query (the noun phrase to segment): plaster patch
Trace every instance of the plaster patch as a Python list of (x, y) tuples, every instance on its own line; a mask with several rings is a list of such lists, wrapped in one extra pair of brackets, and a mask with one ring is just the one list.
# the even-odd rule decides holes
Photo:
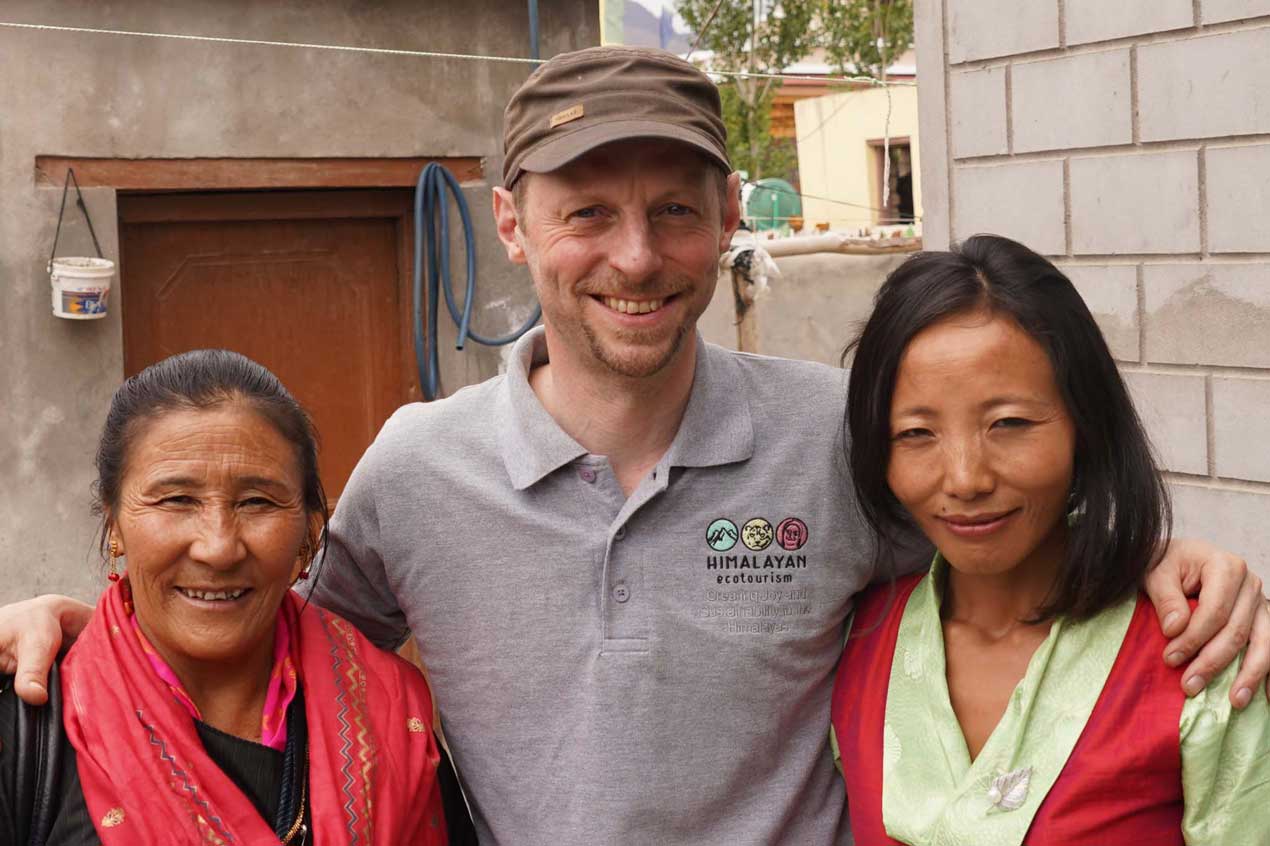
[(39, 457), (44, 443), (54, 428), (61, 425), (65, 420), (65, 414), (59, 406), (48, 405), (44, 407), (38, 415), (32, 419), (31, 427), (25, 435), (19, 439), (18, 462), (18, 474), (20, 478), (34, 478), (38, 475), (41, 463)]

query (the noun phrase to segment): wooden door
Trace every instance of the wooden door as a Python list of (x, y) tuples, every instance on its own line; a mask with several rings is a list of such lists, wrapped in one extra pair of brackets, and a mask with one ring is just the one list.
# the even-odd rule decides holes
[(410, 347), (409, 244), (411, 197), (409, 190), (341, 191), (319, 191), (120, 195), (121, 295), (125, 370), (128, 376), (169, 355), (198, 348), (228, 348), (242, 353), (271, 369), (312, 415), (320, 436), (320, 471), (333, 506), (355, 464), (388, 416), (402, 403), (417, 397)]

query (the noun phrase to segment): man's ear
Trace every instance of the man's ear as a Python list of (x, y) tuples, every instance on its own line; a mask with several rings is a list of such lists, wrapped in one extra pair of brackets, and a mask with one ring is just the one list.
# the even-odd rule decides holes
[(722, 212), (722, 229), (720, 237), (720, 253), (725, 252), (731, 248), (732, 237), (738, 228), (741, 220), (740, 195), (740, 188), (741, 178), (739, 172), (733, 172), (726, 177), (725, 200)]
[(520, 223), (512, 191), (496, 185), (493, 189), (493, 212), (498, 236), (505, 248), (509, 260), (516, 264), (526, 264), (527, 260), (521, 240)]

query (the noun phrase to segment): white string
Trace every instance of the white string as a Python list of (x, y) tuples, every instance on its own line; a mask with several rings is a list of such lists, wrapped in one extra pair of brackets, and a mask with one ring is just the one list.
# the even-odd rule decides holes
[[(0, 27), (29, 30), (124, 36), (257, 46), (300, 48), (346, 52), (451, 59), (474, 60), (539, 65), (542, 61), (529, 58), (396, 49), (238, 38), (80, 27), (0, 21)], [(915, 82), (884, 81), (868, 76), (813, 76), (748, 72), (709, 71), (712, 75), (745, 78), (778, 78), (826, 82), (860, 82), (888, 88), (893, 85), (916, 86)], [(804, 198), (817, 199), (846, 206), (869, 209), (871, 207), (845, 201), (805, 194), (798, 194)], [(889, 129), (890, 111), (888, 106), (888, 125)]]
[(889, 215), (890, 186), (889, 182), (891, 166), (890, 153), (890, 127), (892, 112), (892, 96), (888, 87), (886, 91), (887, 103), (887, 109), (884, 127), (884, 162), (882, 208), (888, 211), (883, 213)]
[[(804, 199), (814, 199), (849, 207), (862, 209), (886, 214), (888, 210), (867, 205), (796, 191), (787, 190), (771, 185), (763, 185), (753, 180), (745, 179), (744, 182), (762, 190), (793, 196), (797, 196)], [(915, 220), (920, 219), (920, 216), (915, 216)]]
[[(0, 27), (45, 31), (124, 36), (242, 45), (309, 49), (372, 54), (449, 59), (471, 60), (536, 65), (544, 64), (541, 59), (432, 51), (398, 49), (240, 38), (67, 26), (0, 21)], [(712, 75), (740, 78), (785, 79), (821, 82), (854, 82), (880, 86), (916, 86), (916, 82), (909, 81), (897, 82), (880, 80), (866, 76), (817, 76), (781, 73), (741, 72), (709, 70)]]
[(917, 83), (913, 81), (886, 81), (867, 76), (836, 76), (830, 75), (818, 76), (782, 73), (740, 72), (713, 70), (706, 70), (707, 74), (743, 78), (776, 79), (796, 80), (818, 82), (849, 82), (862, 83), (880, 87), (900, 86), (905, 87), (916, 87)]
[(537, 64), (543, 61), (529, 58), (474, 55), (439, 52), (351, 46), (210, 36), (63, 26), (42, 24), (31, 24), (0, 21), (0, 26), (13, 28), (90, 34), (111, 35), (262, 46), (299, 48), (435, 58), (476, 59), (499, 62)]

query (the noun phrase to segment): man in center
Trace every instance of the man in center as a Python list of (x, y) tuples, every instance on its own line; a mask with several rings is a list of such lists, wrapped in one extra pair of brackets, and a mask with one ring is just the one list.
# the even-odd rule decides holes
[[(358, 465), (333, 516), (329, 555), (314, 597), (387, 647), (414, 632), (434, 685), (447, 735), (484, 843), (510, 844), (827, 844), (847, 842), (843, 790), (828, 747), (829, 700), (851, 598), (874, 577), (868, 534), (857, 517), (843, 455), (844, 372), (823, 366), (734, 353), (703, 343), (694, 326), (712, 298), (719, 260), (739, 222), (738, 180), (728, 161), (717, 89), (704, 74), (666, 53), (625, 48), (595, 48), (557, 57), (536, 71), (506, 108), (504, 183), (493, 199), (499, 235), (512, 262), (527, 264), (543, 307), (544, 325), (517, 344), (506, 375), (466, 389), (439, 403), (410, 405), (396, 412)], [(1175, 585), (1156, 592), (1178, 602), (1181, 552), (1164, 570)], [(1238, 593), (1247, 622), (1261, 592)]]
[[(504, 186), (494, 197), (498, 232), (512, 261), (527, 264), (543, 307), (545, 325), (517, 345), (506, 376), (464, 389), (440, 403), (403, 407), (385, 427), (345, 488), (315, 601), (343, 613), (381, 644), (396, 644), (411, 630), (418, 639), (484, 843), (829, 844), (843, 839), (843, 791), (827, 751), (829, 695), (850, 599), (872, 576), (866, 533), (856, 521), (839, 436), (846, 389), (843, 373), (825, 366), (735, 354), (703, 343), (694, 326), (712, 298), (719, 256), (739, 223), (738, 180), (728, 163), (715, 85), (690, 66), (664, 54), (602, 47), (555, 59), (516, 94), (507, 110)], [(800, 521), (806, 534), (774, 532), (786, 520)]]

